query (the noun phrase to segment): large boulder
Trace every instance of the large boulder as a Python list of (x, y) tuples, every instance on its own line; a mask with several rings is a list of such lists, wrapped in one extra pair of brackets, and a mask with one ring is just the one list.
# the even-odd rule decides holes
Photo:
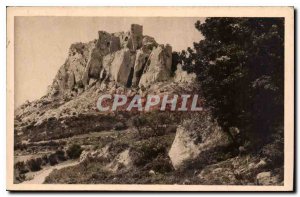
[(132, 86), (134, 86), (134, 87), (138, 85), (141, 77), (145, 68), (147, 62), (151, 51), (147, 49), (147, 48), (143, 46), (141, 49), (137, 50), (136, 57), (134, 65), (134, 70), (132, 82)]
[(194, 138), (191, 137), (188, 131), (187, 131), (181, 126), (180, 125), (177, 129), (175, 138), (169, 152), (169, 156), (172, 162), (173, 168), (178, 169), (184, 162), (185, 161), (189, 159), (196, 158), (199, 154), (201, 151), (199, 144), (196, 143)]
[(171, 74), (172, 56), (172, 49), (170, 45), (159, 45), (157, 48), (153, 49), (151, 53), (143, 74), (140, 80), (139, 85), (141, 87), (148, 87), (152, 84), (156, 82), (166, 81), (170, 79)]
[(116, 52), (115, 53), (114, 58), (111, 64), (111, 66), (110, 73), (113, 79), (114, 80), (119, 83), (125, 86), (126, 85), (128, 84), (129, 80), (130, 73), (132, 72), (133, 68), (133, 58), (129, 49), (127, 48), (125, 48)]
[(178, 169), (185, 166), (186, 162), (195, 159), (200, 156), (200, 154), (213, 149), (219, 146), (227, 146), (230, 142), (227, 135), (222, 132), (221, 128), (216, 125), (209, 120), (211, 119), (199, 119), (195, 118), (194, 120), (185, 122), (184, 126), (180, 126), (177, 128), (176, 135), (168, 154), (172, 162), (173, 168)]

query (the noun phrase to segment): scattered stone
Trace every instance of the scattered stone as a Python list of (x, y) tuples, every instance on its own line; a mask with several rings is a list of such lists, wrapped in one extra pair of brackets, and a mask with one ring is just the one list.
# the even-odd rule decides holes
[(280, 184), (279, 179), (279, 177), (277, 176), (272, 176), (270, 171), (266, 172), (262, 172), (258, 174), (257, 173), (256, 180), (258, 185), (276, 185)]
[(267, 166), (267, 161), (266, 163), (265, 159), (261, 159), (255, 166), (255, 168), (263, 168)]
[(114, 158), (113, 161), (108, 164), (105, 168), (108, 170), (112, 172), (116, 172), (122, 168), (128, 169), (133, 165), (132, 158), (131, 158), (129, 149), (126, 149)]
[[(215, 184), (230, 185), (234, 185), (239, 184), (239, 181), (236, 177), (232, 169), (228, 167), (220, 168), (222, 167), (216, 167), (219, 165), (211, 165), (202, 170), (200, 174), (198, 176), (200, 179), (201, 180), (208, 184), (214, 183)], [(222, 165), (224, 163), (222, 162), (221, 162)], [(225, 164), (226, 162), (226, 161), (224, 162)]]
[(155, 171), (154, 170), (150, 170), (149, 173), (151, 175), (155, 175)]

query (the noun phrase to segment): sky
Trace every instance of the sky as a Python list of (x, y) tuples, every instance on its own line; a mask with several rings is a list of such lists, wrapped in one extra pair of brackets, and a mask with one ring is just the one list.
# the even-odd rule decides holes
[(161, 44), (170, 44), (174, 51), (180, 51), (193, 46), (193, 42), (197, 42), (203, 38), (200, 32), (196, 30), (194, 25), (197, 20), (203, 21), (203, 18), (185, 18), (149, 17), (65, 17), (26, 16), (22, 17), (15, 17), (15, 35), (14, 39), (15, 53), (15, 106), (18, 106), (27, 100), (31, 101), (39, 98), (46, 94), (47, 88), (52, 82), (59, 68), (66, 60), (69, 48), (72, 43), (79, 42), (86, 42), (97, 39), (98, 31), (101, 30), (111, 33), (123, 31), (130, 31), (130, 24), (138, 24), (143, 25), (143, 34), (154, 37), (157, 42)]

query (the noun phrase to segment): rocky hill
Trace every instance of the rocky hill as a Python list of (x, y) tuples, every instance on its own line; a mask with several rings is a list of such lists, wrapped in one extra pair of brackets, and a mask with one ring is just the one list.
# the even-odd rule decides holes
[[(67, 118), (80, 116), (84, 114), (89, 118), (94, 119), (99, 115), (96, 108), (96, 103), (99, 95), (107, 93), (124, 93), (132, 95), (139, 93), (143, 95), (150, 93), (167, 92), (171, 93), (178, 92), (191, 92), (194, 87), (192, 84), (196, 77), (194, 74), (188, 74), (179, 67), (177, 71), (172, 73), (171, 69), (172, 63), (172, 47), (169, 45), (160, 45), (150, 36), (143, 35), (143, 27), (139, 25), (133, 24), (129, 32), (109, 33), (102, 31), (98, 31), (98, 39), (87, 43), (75, 43), (70, 46), (68, 57), (57, 73), (45, 96), (38, 100), (25, 103), (15, 111), (15, 128), (19, 137), (28, 128), (36, 137), (42, 133), (40, 128), (43, 124), (51, 122), (57, 127)], [(63, 125), (61, 129), (56, 132), (65, 132)], [(39, 131), (38, 134), (34, 131), (36, 127)], [(49, 137), (47, 133), (44, 138)], [(24, 138), (28, 137), (27, 133)], [(45, 130), (46, 133), (50, 132)]]
[(165, 81), (169, 80), (171, 76), (172, 56), (172, 47), (169, 45), (159, 45), (152, 37), (143, 35), (143, 28), (139, 25), (133, 24), (130, 31), (110, 34), (99, 30), (97, 40), (87, 43), (78, 43), (71, 45), (68, 58), (57, 74), (49, 90), (49, 94), (52, 96), (65, 93), (69, 91), (75, 94), (82, 91), (95, 82), (115, 81), (119, 86), (132, 87), (147, 87), (156, 82)]
[[(154, 38), (143, 34), (143, 27), (133, 23), (129, 32), (109, 33), (99, 30), (97, 39), (86, 43), (75, 43), (70, 46), (68, 57), (57, 73), (45, 96), (35, 101), (27, 102), (15, 110), (15, 178), (17, 183), (29, 179), (28, 171), (38, 171), (69, 159), (79, 158), (80, 164), (52, 172), (45, 180), (46, 183), (145, 183), (184, 184), (280, 184), (282, 180), (281, 168), (277, 166), (276, 171), (270, 171), (270, 165), (265, 157), (258, 155), (243, 154), (234, 148), (231, 142), (218, 125), (211, 117), (208, 109), (201, 112), (153, 112), (142, 114), (118, 112), (106, 113), (97, 111), (96, 103), (99, 96), (105, 94), (125, 94), (129, 96), (155, 94), (186, 94), (200, 92), (195, 75), (182, 70), (181, 66), (172, 64), (172, 47), (168, 45), (162, 45), (157, 43)], [(234, 131), (233, 135), (238, 135), (238, 131)], [(19, 159), (25, 157), (30, 159)]]

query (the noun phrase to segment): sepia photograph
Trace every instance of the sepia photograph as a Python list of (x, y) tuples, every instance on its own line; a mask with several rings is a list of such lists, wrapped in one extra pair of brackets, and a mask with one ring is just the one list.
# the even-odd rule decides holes
[(294, 167), (294, 8), (287, 7), (113, 7), (7, 7), (7, 16), (7, 190), (32, 190), (139, 191), (293, 191)]

